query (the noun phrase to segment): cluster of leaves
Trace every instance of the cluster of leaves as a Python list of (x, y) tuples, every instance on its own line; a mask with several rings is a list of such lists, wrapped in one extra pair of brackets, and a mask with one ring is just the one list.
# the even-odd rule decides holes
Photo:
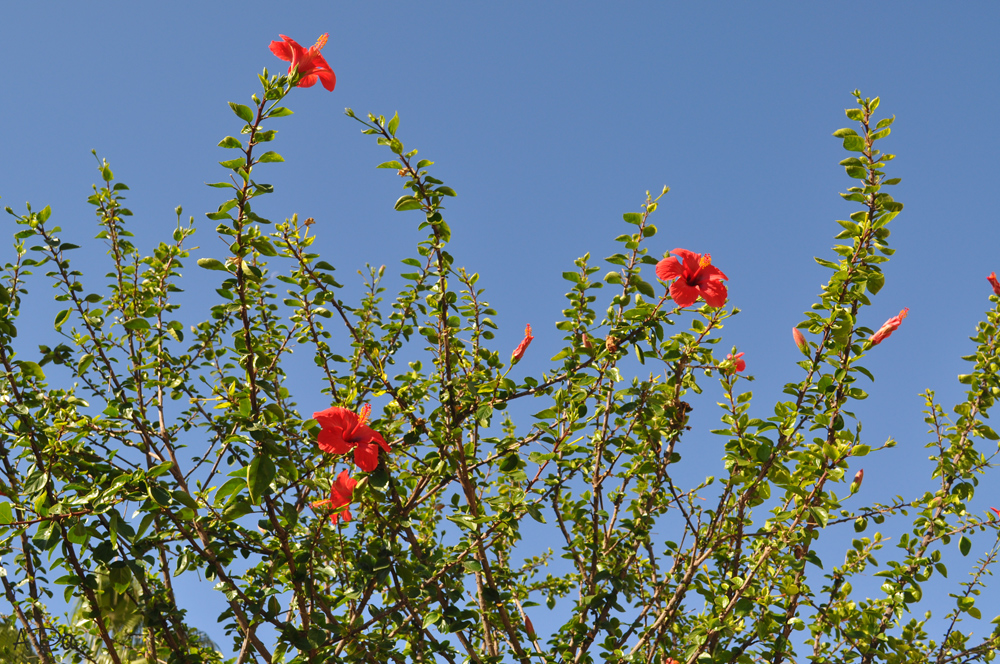
[[(847, 114), (858, 125), (835, 133), (854, 155), (842, 162), (855, 185), (843, 197), (861, 206), (843, 226), (830, 279), (800, 327), (811, 335), (801, 375), (768, 417), (754, 417), (738, 371), (712, 353), (724, 323), (737, 309), (677, 307), (664, 288), (643, 279), (659, 260), (648, 252), (658, 230), (650, 221), (666, 191), (623, 218), (630, 227), (602, 279), (588, 254), (562, 275), (571, 286), (559, 328), (566, 342), (547, 371), (515, 380), (504, 352), (491, 347), (496, 324), (477, 274), (455, 266), (444, 203), (455, 194), (398, 138), (399, 116), (355, 118), (395, 156), (379, 166), (396, 171), (407, 189), (395, 209), (418, 212), (425, 236), (402, 276), (406, 285), (387, 303), (382, 268), (369, 270), (361, 300), (349, 305), (331, 267), (315, 251), (312, 219), (271, 222), (252, 212), (252, 200), (273, 190), (252, 177), (260, 165), (283, 160), (260, 146), (276, 137), (264, 124), (291, 113), (279, 105), (294, 82), (265, 72), (253, 106), (230, 104), (243, 129), (219, 144), (242, 155), (222, 163), (232, 178), (214, 185), (232, 195), (210, 217), (230, 243), (228, 257), (197, 261), (220, 279), (210, 319), (188, 328), (174, 301), (194, 224), (179, 224), (171, 239), (144, 256), (129, 240), (123, 185), (101, 161), (102, 184), (92, 197), (111, 266), (105, 286), (89, 291), (47, 209), (16, 214), (15, 254), (0, 292), (0, 487), (0, 551), (7, 573), (0, 580), (12, 611), (0, 634), (7, 656), (42, 662), (402, 662), (781, 661), (807, 656), (819, 661), (992, 660), (1000, 632), (974, 640), (956, 628), (961, 619), (982, 617), (974, 603), (997, 552), (996, 543), (958, 593), (940, 641), (924, 632), (921, 583), (945, 573), (941, 553), (953, 538), (967, 555), (975, 532), (994, 526), (964, 508), (993, 458), (975, 446), (999, 438), (983, 421), (999, 392), (996, 308), (979, 327), (967, 399), (952, 422), (927, 394), (939, 490), (889, 505), (847, 506), (859, 483), (844, 478), (849, 459), (876, 451), (862, 441), (850, 404), (867, 396), (859, 384), (872, 330), (860, 324), (861, 310), (883, 285), (890, 223), (903, 207), (884, 192), (887, 155), (874, 148), (893, 120), (871, 121), (880, 100), (863, 98)], [(377, 403), (372, 426), (393, 450), (356, 485), (351, 523), (334, 523), (309, 505), (329, 492), (339, 464), (315, 445), (319, 425), (299, 412), (284, 367), (293, 346), (312, 355), (331, 405), (353, 410)], [(691, 400), (716, 376), (722, 400), (725, 476), (694, 481), (679, 467)], [(16, 326), (28, 275), (39, 267), (58, 288), (55, 330), (66, 339), (34, 361), (19, 358)], [(199, 574), (210, 580), (228, 604), (220, 618), (238, 656), (228, 659), (186, 620), (174, 591), (175, 576)], [(832, 527), (858, 530), (915, 512), (895, 558), (879, 566), (874, 557), (885, 538), (858, 536), (840, 564), (823, 575), (817, 540)], [(858, 598), (850, 580), (874, 569), (885, 581), (878, 597)], [(61, 619), (45, 606), (57, 587), (79, 602), (76, 616)], [(530, 422), (513, 422), (507, 406), (532, 397), (544, 405)]]

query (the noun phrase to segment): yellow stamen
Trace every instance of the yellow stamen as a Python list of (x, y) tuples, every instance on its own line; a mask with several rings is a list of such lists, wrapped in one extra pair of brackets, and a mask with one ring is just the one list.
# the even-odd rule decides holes
[(371, 408), (370, 404), (366, 404), (361, 407), (358, 414), (359, 418), (359, 426), (365, 425), (371, 412)]
[(699, 268), (704, 268), (711, 265), (711, 254), (706, 252), (699, 260)]
[(326, 44), (329, 36), (328, 33), (325, 33), (320, 36), (315, 44), (311, 49), (315, 52), (321, 51)]

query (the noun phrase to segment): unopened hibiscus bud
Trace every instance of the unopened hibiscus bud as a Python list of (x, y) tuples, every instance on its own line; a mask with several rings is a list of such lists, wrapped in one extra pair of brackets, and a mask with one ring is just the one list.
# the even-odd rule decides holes
[(1000, 518), (1000, 510), (994, 507), (990, 507), (990, 511), (991, 510), (995, 513), (998, 518)]
[(529, 617), (525, 613), (524, 618), (526, 631), (529, 637), (533, 639), (535, 638), (536, 633), (532, 623)]
[(529, 323), (525, 329), (525, 336), (516, 349), (512, 352), (511, 361), (513, 363), (520, 361), (534, 337), (531, 334), (531, 327)]
[(793, 340), (802, 353), (808, 356), (810, 351), (809, 346), (802, 332), (797, 328), (793, 328)]
[(887, 320), (879, 330), (875, 332), (869, 340), (871, 346), (877, 345), (890, 336), (900, 325), (903, 319), (907, 317), (909, 308), (903, 308), (899, 314)]
[(864, 470), (860, 469), (856, 474), (850, 486), (850, 493), (852, 494), (856, 493), (859, 489), (863, 481), (864, 475)]
[(589, 335), (585, 331), (582, 335), (582, 345), (588, 353), (594, 353), (594, 346)]
[(991, 272), (991, 274), (987, 278), (990, 283), (991, 284), (995, 294), (1000, 297), (1000, 283), (997, 278), (995, 272)]

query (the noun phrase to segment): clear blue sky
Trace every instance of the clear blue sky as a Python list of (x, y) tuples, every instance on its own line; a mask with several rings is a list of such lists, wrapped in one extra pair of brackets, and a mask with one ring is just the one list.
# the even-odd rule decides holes
[[(50, 205), (66, 239), (82, 245), (97, 232), (86, 198), (97, 175), (90, 149), (109, 160), (118, 178), (128, 184), (140, 247), (149, 248), (172, 229), (177, 204), (200, 223), (197, 256), (219, 256), (225, 249), (203, 214), (216, 208), (223, 196), (203, 185), (226, 176), (216, 161), (232, 156), (214, 145), (240, 128), (226, 101), (247, 102), (262, 68), (283, 69), (266, 46), (282, 32), (308, 45), (323, 31), (331, 34), (324, 54), (338, 76), (337, 89), (295, 90), (287, 102), (296, 115), (274, 123), (285, 163), (266, 166), (258, 176), (277, 188), (257, 211), (273, 219), (312, 215), (321, 237), (317, 247), (347, 283), (367, 262), (395, 267), (414, 252), (419, 214), (392, 211), (402, 183), (393, 173), (372, 168), (389, 157), (342, 110), (401, 115), (400, 138), (436, 164), (433, 173), (458, 192), (448, 209), (457, 264), (481, 273), (489, 301), (500, 311), (498, 348), (514, 348), (527, 321), (536, 329), (528, 366), (541, 371), (560, 345), (556, 322), (569, 286), (558, 277), (581, 254), (611, 255), (623, 212), (637, 210), (645, 192), (671, 186), (656, 215), (658, 252), (680, 247), (708, 253), (729, 278), (730, 301), (744, 310), (725, 329), (725, 343), (745, 350), (758, 415), (766, 417), (783, 384), (800, 376), (790, 332), (830, 274), (812, 262), (813, 254), (829, 258), (838, 220), (856, 209), (836, 195), (852, 184), (837, 163), (846, 156), (831, 132), (850, 123), (843, 115), (854, 89), (882, 98), (881, 111), (898, 116), (884, 149), (899, 156), (886, 170), (904, 180), (893, 194), (907, 206), (891, 227), (896, 256), (886, 269), (886, 285), (860, 321), (873, 329), (907, 305), (910, 318), (865, 363), (878, 377), (859, 412), (873, 446), (893, 435), (901, 444), (884, 456), (866, 461), (866, 497), (884, 500), (914, 490), (910, 473), (928, 473), (919, 393), (931, 386), (948, 405), (957, 398), (974, 325), (989, 304), (986, 275), (1000, 268), (997, 188), (1000, 5), (988, 3), (673, 3), (123, 3), (5, 3), (0, 24), (4, 98), (0, 113), (0, 206)], [(705, 433), (686, 444), (706, 447), (705, 467), (718, 463), (723, 441)], [(714, 414), (710, 387), (694, 423), (708, 429)], [(996, 485), (985, 483), (973, 506), (1000, 504)], [(192, 318), (205, 310), (203, 290), (188, 282)], [(55, 307), (38, 302), (39, 335), (50, 326)], [(41, 298), (51, 292), (39, 282), (32, 291)], [(10, 260), (11, 250), (0, 248), (0, 263)]]

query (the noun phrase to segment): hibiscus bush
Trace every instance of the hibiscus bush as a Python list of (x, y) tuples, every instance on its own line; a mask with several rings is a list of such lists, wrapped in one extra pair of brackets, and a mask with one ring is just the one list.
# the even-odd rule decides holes
[[(586, 254), (562, 275), (570, 287), (562, 315), (541, 328), (562, 334), (564, 346), (552, 360), (531, 356), (532, 328), (513, 351), (493, 344), (496, 323), (478, 274), (457, 266), (443, 203), (455, 193), (398, 136), (399, 118), (347, 113), (390, 154), (381, 167), (403, 178), (406, 193), (394, 205), (427, 235), (404, 265), (404, 288), (389, 300), (382, 285), (384, 268), (369, 270), (360, 299), (349, 299), (314, 244), (313, 219), (266, 220), (253, 212), (254, 199), (273, 192), (256, 178), (281, 156), (268, 148), (289, 95), (318, 82), (333, 91), (336, 78), (321, 53), (325, 37), (308, 49), (284, 35), (270, 50), (291, 64), (286, 75), (263, 74), (251, 104), (230, 103), (239, 129), (219, 143), (237, 156), (222, 163), (229, 177), (213, 185), (227, 199), (208, 217), (230, 243), (228, 255), (189, 263), (187, 245), (196, 227), (182, 224), (148, 256), (131, 244), (122, 184), (104, 161), (90, 203), (95, 207), (110, 278), (99, 284), (76, 269), (49, 208), (11, 211), (18, 227), (0, 291), (0, 490), (0, 580), (9, 608), (0, 638), (5, 661), (143, 663), (246, 662), (755, 662), (961, 662), (993, 659), (1000, 635), (975, 606), (997, 557), (997, 516), (965, 509), (996, 453), (998, 436), (984, 421), (998, 394), (998, 296), (977, 329), (965, 399), (951, 417), (927, 392), (936, 489), (887, 504), (867, 504), (849, 462), (889, 447), (864, 445), (852, 407), (870, 384), (864, 358), (903, 324), (907, 309), (880, 326), (863, 311), (885, 283), (890, 222), (901, 212), (884, 169), (892, 158), (875, 147), (889, 134), (892, 117), (875, 120), (880, 99), (857, 96), (847, 115), (854, 127), (836, 131), (846, 150), (848, 220), (840, 222), (828, 281), (791, 336), (804, 354), (777, 404), (752, 407), (743, 352), (721, 344), (723, 323), (733, 314), (723, 269), (706, 253), (660, 245), (654, 220), (667, 189), (624, 215), (619, 252), (600, 262)], [(17, 331), (30, 273), (41, 271), (63, 306), (53, 325), (64, 341), (50, 348)], [(174, 583), (183, 576), (202, 576), (226, 602), (219, 629), (232, 641), (218, 646), (187, 619)], [(289, 367), (290, 349), (313, 358), (327, 409), (302, 413)], [(185, 276), (211, 280), (218, 298), (207, 321), (184, 319), (174, 296)], [(970, 553), (982, 552), (944, 604), (924, 600), (923, 585), (947, 575), (944, 552)], [(725, 473), (701, 478), (683, 464), (684, 440), (719, 440)], [(715, 437), (690, 429), (688, 400), (705, 391), (724, 407)], [(889, 519), (898, 535), (889, 547), (876, 526)], [(54, 596), (72, 603), (69, 616), (51, 607)]]

